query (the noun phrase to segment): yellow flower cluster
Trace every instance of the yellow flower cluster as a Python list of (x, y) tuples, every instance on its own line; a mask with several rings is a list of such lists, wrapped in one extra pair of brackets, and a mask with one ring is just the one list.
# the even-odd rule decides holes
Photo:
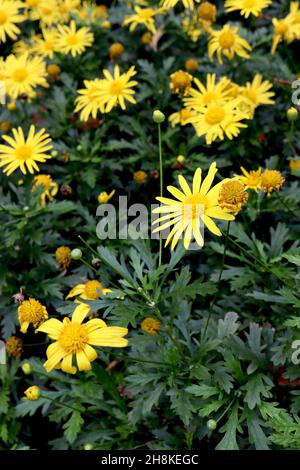
[(279, 191), (286, 180), (278, 170), (274, 170), (266, 169), (262, 172), (261, 167), (257, 170), (246, 171), (245, 168), (241, 167), (242, 175), (236, 175), (236, 179), (243, 183), (245, 185), (245, 189), (251, 189), (257, 192), (260, 190), (267, 194), (268, 197), (274, 191)]
[(75, 102), (75, 113), (80, 112), (80, 119), (83, 121), (87, 121), (90, 115), (95, 119), (98, 112), (107, 113), (111, 111), (115, 106), (119, 105), (123, 111), (126, 109), (125, 101), (135, 104), (136, 102), (133, 96), (135, 92), (132, 88), (137, 85), (137, 82), (130, 79), (137, 73), (133, 65), (126, 73), (121, 74), (117, 64), (112, 75), (109, 70), (103, 70), (104, 78), (84, 81), (85, 88), (78, 90), (78, 96)]
[(259, 74), (256, 74), (252, 82), (247, 82), (244, 86), (240, 86), (229, 80), (226, 76), (217, 81), (215, 74), (207, 74), (206, 79), (206, 84), (202, 83), (198, 78), (192, 79), (196, 87), (189, 88), (188, 92), (189, 96), (183, 99), (185, 107), (180, 111), (171, 115), (169, 119), (173, 126), (179, 123), (183, 126), (191, 122), (198, 136), (205, 135), (207, 144), (210, 144), (218, 138), (223, 140), (225, 136), (231, 139), (239, 134), (241, 128), (248, 127), (243, 121), (247, 119), (252, 119), (256, 108), (260, 105), (274, 104), (272, 98), (275, 94), (270, 90), (272, 86), (270, 82), (266, 80)]
[(271, 51), (273, 55), (276, 50), (279, 43), (283, 41), (289, 44), (294, 41), (300, 39), (300, 18), (299, 1), (292, 1), (290, 5), (290, 10), (289, 14), (285, 17), (281, 19), (273, 18), (272, 22), (274, 27), (274, 33), (272, 46)]

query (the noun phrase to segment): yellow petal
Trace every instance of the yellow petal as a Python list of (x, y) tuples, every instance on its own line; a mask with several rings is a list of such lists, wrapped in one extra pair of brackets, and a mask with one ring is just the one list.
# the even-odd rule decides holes
[(43, 323), (36, 331), (41, 332), (47, 333), (51, 339), (53, 339), (57, 340), (59, 335), (61, 332), (63, 328), (63, 323), (58, 320), (59, 319), (51, 318)]
[(76, 373), (77, 369), (76, 367), (72, 366), (72, 354), (69, 354), (65, 357), (64, 357), (61, 363), (61, 370), (67, 373), (74, 374)]
[(84, 303), (80, 303), (75, 309), (72, 316), (72, 323), (77, 323), (81, 324), (84, 319), (88, 313), (90, 309), (89, 305), (88, 305)]
[(79, 284), (72, 289), (71, 290), (67, 296), (66, 299), (68, 299), (81, 294), (84, 292), (85, 288), (85, 284)]
[(84, 352), (85, 351), (79, 351), (76, 353), (76, 357), (78, 368), (81, 371), (86, 370), (90, 370), (91, 368), (91, 364)]

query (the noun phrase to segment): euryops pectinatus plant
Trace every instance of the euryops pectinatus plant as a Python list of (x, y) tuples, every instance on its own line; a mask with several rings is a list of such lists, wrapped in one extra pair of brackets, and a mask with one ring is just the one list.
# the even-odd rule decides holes
[(300, 7), (298, 1), (244, 0), (120, 0), (101, 4), (88, 0), (0, 0), (0, 131), (1, 315), (0, 384), (0, 449), (216, 449), (300, 449), (300, 291), (300, 156), (299, 141), (300, 72), (298, 54), (300, 40)]

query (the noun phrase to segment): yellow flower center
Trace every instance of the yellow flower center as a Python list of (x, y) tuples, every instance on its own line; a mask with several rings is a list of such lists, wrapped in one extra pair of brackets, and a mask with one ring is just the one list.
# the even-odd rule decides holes
[(236, 213), (238, 213), (242, 206), (247, 202), (248, 198), (248, 194), (245, 190), (245, 186), (241, 182), (237, 181), (228, 181), (222, 185), (219, 195), (218, 202), (221, 208), (223, 209), (225, 208)]
[(27, 322), (33, 323), (34, 325), (38, 325), (42, 320), (48, 318), (47, 312), (45, 308), (40, 302), (34, 299), (28, 299), (30, 300), (23, 301), (18, 308), (18, 312), (20, 321), (20, 323)]
[(140, 18), (146, 20), (152, 17), (154, 13), (154, 10), (150, 8), (146, 9), (140, 10), (138, 14)]
[(173, 87), (175, 91), (185, 90), (187, 88), (191, 85), (192, 78), (190, 75), (183, 71), (178, 71), (171, 75), (171, 82)]
[(280, 22), (280, 24), (279, 22), (275, 28), (275, 34), (280, 34), (278, 35), (286, 33), (288, 29), (288, 25), (286, 23), (282, 22)]
[(47, 175), (37, 175), (36, 177), (35, 175), (33, 189), (34, 190), (39, 186), (44, 186), (44, 189), (46, 192), (50, 190), (52, 185), (52, 181), (51, 176)]
[(72, 34), (66, 37), (66, 41), (68, 45), (73, 46), (77, 44), (78, 44), (79, 41), (77, 36), (76, 34)]
[(198, 13), (198, 17), (203, 19), (207, 21), (215, 21), (216, 17), (216, 9), (215, 5), (214, 5), (209, 2), (204, 2), (199, 8)]
[(71, 262), (71, 250), (69, 247), (65, 246), (61, 246), (59, 247), (58, 247), (55, 253), (55, 257), (57, 262), (63, 267), (68, 267)]
[(2, 10), (0, 10), (0, 25), (3, 25), (7, 20), (7, 14)]
[(222, 109), (224, 108), (219, 107), (215, 106), (217, 107), (212, 107), (208, 109), (205, 115), (205, 119), (208, 124), (213, 125), (218, 124), (221, 122), (222, 122), (226, 115), (224, 110)]
[(147, 332), (152, 335), (157, 335), (157, 332), (160, 328), (160, 322), (158, 322), (155, 318), (149, 317), (145, 319), (144, 319), (142, 323), (141, 324), (141, 328), (142, 330)]
[(235, 41), (235, 34), (230, 31), (226, 31), (221, 33), (219, 39), (219, 43), (222, 49), (226, 49), (230, 48), (234, 45)]
[(28, 73), (26, 69), (24, 68), (19, 68), (15, 70), (12, 76), (13, 80), (16, 82), (20, 83), (26, 80), (28, 76)]
[(109, 89), (109, 93), (112, 95), (120, 95), (122, 92), (124, 87), (122, 83), (119, 81), (114, 80), (110, 85)]
[(59, 336), (58, 341), (60, 345), (64, 350), (67, 354), (73, 354), (77, 352), (82, 351), (87, 343), (88, 336), (87, 331), (85, 325), (74, 323), (68, 323), (63, 330)]
[(85, 289), (84, 292), (86, 296), (90, 299), (96, 300), (99, 299), (99, 295), (97, 291), (97, 290), (101, 291), (104, 289), (103, 288), (100, 282), (96, 280), (90, 280), (92, 281), (88, 281), (85, 285)]
[(15, 152), (16, 157), (20, 160), (24, 160), (24, 161), (32, 157), (32, 149), (29, 145), (25, 144), (17, 148)]
[(54, 48), (54, 41), (48, 40), (49, 41), (45, 41), (44, 44), (46, 50), (52, 51)]
[(284, 183), (285, 179), (278, 170), (265, 170), (262, 176), (261, 183), (262, 181), (262, 188), (264, 192), (268, 193), (268, 194), (272, 192), (273, 190), (278, 191)]
[(248, 174), (246, 185), (252, 188), (253, 187), (255, 188), (260, 186), (261, 182), (261, 176), (260, 172), (254, 171), (250, 171), (249, 176)]
[(203, 103), (206, 105), (210, 104), (213, 101), (217, 99), (217, 94), (214, 92), (207, 92), (203, 97)]
[(47, 15), (51, 15), (52, 11), (51, 8), (50, 8), (44, 6), (41, 8), (42, 14), (42, 16), (45, 15), (43, 16)]
[(6, 342), (6, 349), (9, 354), (14, 357), (19, 358), (21, 357), (23, 350), (23, 343), (22, 339), (15, 336), (11, 336)]
[(192, 220), (200, 218), (204, 213), (207, 206), (207, 201), (206, 196), (203, 195), (199, 193), (198, 193), (191, 196), (190, 196), (184, 201), (183, 206), (183, 211), (184, 221), (187, 220)]

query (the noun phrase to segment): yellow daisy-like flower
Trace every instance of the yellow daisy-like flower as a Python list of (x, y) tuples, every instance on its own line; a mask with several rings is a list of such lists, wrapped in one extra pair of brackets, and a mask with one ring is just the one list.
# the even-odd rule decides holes
[(141, 185), (146, 183), (148, 178), (148, 176), (146, 172), (142, 170), (140, 170), (133, 173), (133, 179), (136, 183)]
[(197, 71), (199, 67), (199, 63), (197, 59), (196, 59), (190, 58), (192, 59), (187, 59), (185, 62), (185, 69), (188, 71)]
[(230, 92), (228, 85), (229, 80), (225, 77), (221, 78), (221, 80), (216, 84), (216, 74), (207, 74), (206, 79), (206, 86), (200, 82), (200, 80), (194, 77), (194, 82), (198, 88), (198, 90), (194, 89), (195, 88), (190, 89), (190, 96), (184, 99), (185, 106), (190, 109), (194, 109), (196, 111), (202, 110), (204, 106), (215, 104), (224, 104), (228, 99)]
[(64, 271), (68, 268), (71, 263), (72, 260), (71, 255), (71, 249), (67, 246), (61, 246), (56, 249), (55, 256), (55, 258), (60, 267), (61, 270)]
[(184, 95), (184, 96), (188, 95), (191, 88), (191, 85), (193, 80), (193, 76), (181, 70), (179, 70), (170, 75), (170, 87), (173, 92), (179, 94)]
[(130, 31), (134, 31), (138, 25), (143, 25), (150, 31), (154, 34), (156, 33), (155, 22), (155, 15), (164, 13), (164, 8), (155, 9), (151, 8), (141, 8), (137, 5), (134, 9), (136, 14), (128, 15), (124, 18), (123, 23), (124, 26), (130, 25), (129, 28)]
[(93, 80), (85, 80), (84, 83), (85, 88), (83, 89), (77, 90), (77, 92), (80, 96), (77, 97), (75, 101), (75, 108), (74, 112), (76, 113), (80, 111), (80, 121), (88, 121), (90, 114), (94, 120), (98, 112), (105, 113), (105, 104), (104, 99), (99, 96), (99, 92), (101, 91), (104, 80), (95, 79)]
[(19, 56), (24, 54), (25, 53), (30, 53), (32, 50), (32, 46), (30, 42), (19, 40), (14, 43), (12, 48), (12, 52), (15, 56)]
[[(59, 368), (63, 371), (72, 374), (77, 373), (77, 367), (80, 371), (91, 370), (91, 364), (97, 357), (97, 351), (91, 346), (117, 347), (118, 348), (127, 346), (129, 341), (123, 337), (129, 332), (126, 328), (115, 326), (107, 326), (103, 320), (95, 318), (83, 323), (87, 313), (80, 304), (74, 311), (71, 320), (65, 317), (62, 322), (53, 318), (42, 324), (37, 330), (48, 334), (49, 338), (56, 341), (47, 348), (47, 361), (43, 364), (48, 373), (55, 368)], [(76, 366), (72, 363), (76, 356)]]
[(242, 182), (244, 185), (246, 190), (247, 189), (251, 189), (256, 191), (257, 193), (261, 188), (262, 181), (261, 176), (261, 167), (257, 170), (246, 171), (244, 167), (240, 167), (241, 171), (242, 171), (243, 175), (235, 175), (235, 178)]
[(57, 48), (58, 51), (65, 54), (70, 54), (74, 57), (83, 53), (87, 47), (89, 47), (93, 44), (94, 40), (94, 36), (87, 27), (82, 27), (77, 30), (75, 21), (71, 21), (70, 25), (58, 25)]
[(37, 386), (35, 385), (28, 388), (24, 391), (24, 395), (25, 395), (24, 399), (27, 400), (35, 401), (39, 399), (40, 395), (40, 388)]
[(213, 56), (216, 52), (219, 63), (223, 65), (222, 54), (230, 60), (232, 60), (236, 54), (237, 55), (243, 58), (247, 59), (250, 57), (247, 51), (251, 51), (252, 47), (250, 45), (247, 41), (237, 34), (238, 30), (238, 27), (232, 27), (227, 24), (219, 31), (211, 30), (209, 42), (208, 47), (208, 54), (211, 61)]
[(54, 57), (54, 53), (58, 51), (57, 43), (58, 35), (56, 29), (42, 29), (42, 37), (37, 37), (34, 42), (32, 47), (32, 51), (43, 57), (46, 57), (51, 59)]
[(80, 5), (80, 0), (58, 0), (58, 9), (60, 16), (60, 22), (63, 23), (67, 23), (70, 19), (70, 14), (74, 12)]
[(264, 8), (267, 8), (272, 2), (272, 0), (225, 0), (225, 6), (226, 12), (238, 11), (239, 10), (241, 15), (247, 18), (252, 14), (254, 16), (259, 16)]
[(240, 122), (247, 117), (237, 109), (237, 103), (233, 101), (220, 105), (212, 104), (207, 107), (197, 112), (195, 117), (191, 118), (190, 121), (193, 125), (199, 137), (205, 135), (207, 144), (210, 144), (217, 139), (224, 140), (224, 136), (228, 137), (231, 140), (239, 134), (241, 128), (247, 127), (247, 124)]
[(43, 29), (43, 27), (51, 27), (58, 24), (61, 19), (57, 0), (30, 0), (36, 4), (34, 5), (32, 4), (29, 14), (30, 19), (35, 20), (40, 20), (40, 25)]
[(250, 105), (254, 110), (257, 106), (262, 105), (271, 105), (276, 102), (270, 98), (275, 97), (275, 93), (271, 91), (272, 85), (268, 80), (263, 80), (263, 78), (260, 74), (256, 74), (252, 82), (247, 82), (245, 86), (240, 88), (240, 92), (242, 96)]
[(115, 193), (115, 190), (112, 190), (109, 194), (105, 191), (101, 192), (98, 196), (98, 198), (97, 198), (99, 203), (106, 203), (112, 198)]
[(25, 94), (31, 97), (34, 89), (38, 86), (48, 87), (46, 79), (47, 75), (45, 63), (43, 61), (40, 57), (30, 57), (28, 53), (25, 53), (17, 57), (14, 55), (9, 55), (1, 68), (1, 74), (5, 82), (6, 90), (7, 93), (12, 100), (16, 99), (21, 94)]
[(300, 169), (300, 161), (299, 159), (297, 160), (290, 160), (289, 165), (289, 166), (292, 172), (293, 171)]
[(200, 6), (197, 13), (198, 17), (199, 18), (208, 22), (211, 23), (215, 22), (216, 20), (217, 9), (215, 5), (208, 1), (204, 1)]
[(19, 9), (23, 7), (22, 1), (6, 0), (0, 0), (0, 43), (5, 43), (7, 38), (8, 37), (14, 40), (18, 37), (17, 36), (21, 31), (17, 25), (25, 20), (24, 15), (20, 14)]
[(275, 170), (271, 170), (267, 169), (262, 173), (261, 180), (261, 188), (269, 197), (272, 191), (279, 191), (285, 181), (285, 179), (280, 172), (281, 171)]
[(12, 129), (13, 135), (14, 138), (6, 135), (1, 137), (10, 145), (0, 145), (0, 167), (6, 166), (7, 167), (3, 170), (8, 176), (18, 168), (19, 168), (23, 174), (26, 174), (27, 170), (33, 175), (34, 170), (39, 171), (39, 168), (36, 162), (44, 162), (52, 157), (46, 153), (52, 149), (51, 140), (48, 134), (42, 129), (35, 133), (35, 126), (31, 124), (26, 140), (22, 128)]
[(248, 200), (248, 194), (245, 189), (245, 185), (239, 181), (235, 179), (231, 179), (223, 184), (220, 191), (218, 200), (220, 207), (234, 213), (236, 215), (241, 211), (242, 206), (246, 204)]
[(300, 39), (300, 21), (298, 17), (294, 14), (289, 14), (288, 16), (282, 19), (273, 18), (272, 22), (274, 27), (274, 32), (272, 44), (271, 53), (274, 54), (280, 42), (285, 41), (289, 44), (295, 40)]
[(104, 288), (100, 282), (96, 280), (90, 280), (83, 284), (79, 284), (72, 288), (66, 298), (67, 299), (77, 296), (80, 296), (80, 298), (88, 300), (96, 300), (100, 298), (99, 292), (100, 292), (104, 295), (105, 295), (110, 292), (112, 292), (110, 289)]
[(44, 306), (37, 300), (33, 298), (28, 299), (30, 300), (26, 300), (21, 303), (18, 308), (18, 317), (20, 325), (20, 331), (23, 333), (27, 333), (27, 330), (30, 324), (32, 324), (34, 328), (37, 328), (42, 322), (48, 318), (48, 313), (45, 306)]
[(20, 359), (23, 352), (23, 342), (21, 338), (14, 336), (12, 336), (7, 339), (5, 346), (8, 353), (10, 356)]
[(191, 110), (186, 108), (182, 108), (180, 111), (173, 113), (169, 116), (169, 120), (171, 124), (172, 128), (173, 127), (178, 124), (184, 126), (190, 123), (191, 118), (195, 116), (196, 114), (195, 112)]
[(160, 328), (160, 322), (156, 320), (157, 319), (150, 317), (148, 317), (144, 319), (141, 324), (141, 329), (151, 335), (155, 336)]
[(124, 52), (125, 50), (124, 46), (120, 43), (116, 42), (111, 45), (109, 49), (109, 56), (112, 61), (114, 61), (118, 59)]
[(201, 184), (201, 168), (197, 169), (194, 175), (192, 189), (189, 186), (185, 178), (181, 175), (177, 176), (182, 191), (173, 186), (168, 186), (167, 189), (176, 199), (172, 199), (164, 197), (158, 197), (155, 199), (164, 204), (153, 211), (156, 214), (165, 214), (154, 221), (154, 224), (163, 223), (152, 232), (157, 232), (173, 226), (167, 238), (165, 245), (166, 247), (172, 239), (171, 248), (173, 251), (184, 231), (184, 246), (187, 250), (193, 236), (200, 247), (204, 244), (203, 238), (200, 229), (201, 222), (214, 234), (218, 236), (223, 234), (212, 219), (227, 220), (234, 220), (234, 216), (221, 208), (218, 201), (220, 191), (222, 186), (228, 179), (224, 180), (212, 187), (213, 180), (218, 170), (214, 161), (210, 167), (206, 177)]
[(126, 73), (120, 74), (120, 70), (118, 64), (114, 68), (113, 76), (107, 69), (103, 70), (104, 77), (106, 78), (102, 81), (100, 89), (98, 93), (99, 98), (105, 102), (105, 112), (110, 112), (116, 105), (120, 105), (121, 109), (126, 110), (125, 99), (131, 103), (135, 104), (136, 100), (132, 96), (135, 92), (132, 88), (139, 83), (130, 79), (137, 73), (133, 65)]
[(34, 182), (32, 187), (32, 191), (36, 190), (38, 187), (43, 186), (43, 192), (41, 196), (40, 197), (40, 201), (41, 205), (45, 205), (47, 198), (50, 202), (51, 201), (53, 200), (58, 191), (58, 184), (53, 181), (50, 175), (45, 174), (41, 174), (34, 177)]
[(173, 8), (178, 4), (178, 2), (182, 3), (184, 7), (190, 9), (194, 9), (195, 3), (195, 2), (200, 3), (201, 0), (162, 0), (162, 5), (163, 7), (168, 9)]

